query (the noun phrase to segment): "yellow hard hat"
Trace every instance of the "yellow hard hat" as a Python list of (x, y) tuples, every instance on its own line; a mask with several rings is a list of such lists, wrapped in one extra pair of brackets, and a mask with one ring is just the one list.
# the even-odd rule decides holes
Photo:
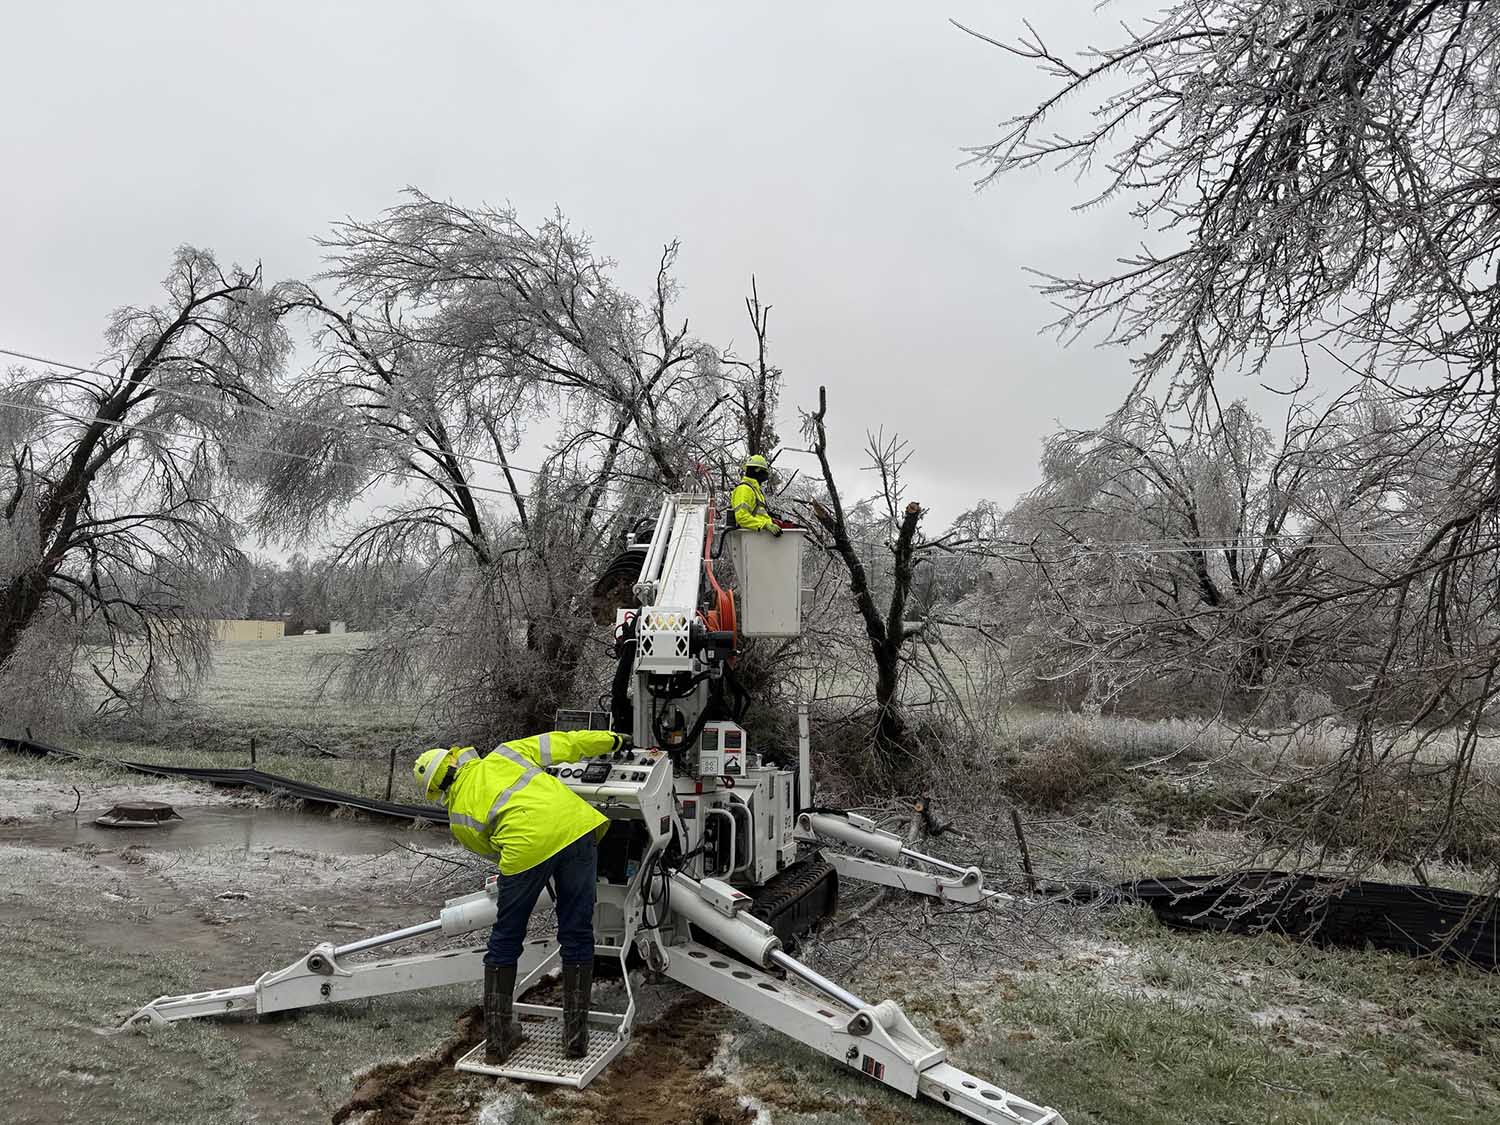
[(417, 758), (413, 766), (413, 774), (420, 792), (429, 800), (436, 800), (438, 796), (438, 786), (442, 776), (444, 766), (450, 753), (448, 749), (436, 748), (425, 751)]
[(770, 465), (766, 458), (759, 454), (753, 454), (746, 458), (743, 467), (743, 471), (747, 474), (752, 469), (758, 469), (764, 471), (769, 471)]

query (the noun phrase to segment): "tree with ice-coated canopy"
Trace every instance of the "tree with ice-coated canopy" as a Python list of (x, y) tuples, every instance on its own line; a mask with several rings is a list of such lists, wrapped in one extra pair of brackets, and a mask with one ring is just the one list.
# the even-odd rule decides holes
[[(220, 583), (242, 560), (236, 544), (242, 443), (257, 423), (240, 409), (269, 400), (288, 353), (288, 340), (280, 325), (284, 287), (264, 285), (259, 268), (224, 270), (207, 251), (184, 246), (176, 253), (160, 305), (123, 308), (113, 316), (106, 335), (109, 352), (93, 369), (15, 367), (6, 372), (0, 402), (6, 460), (0, 471), (4, 523), (0, 527), (0, 665), (12, 716), (46, 705), (61, 706), (79, 665), (105, 687), (105, 704), (135, 705), (158, 694), (176, 676), (196, 674), (207, 658), (208, 619), (216, 614)], [(85, 641), (102, 642), (81, 666), (73, 659)]]
[[(1032, 27), (1014, 42), (982, 37), (1012, 57), (1036, 64), (1055, 86), (1042, 101), (1005, 121), (998, 138), (972, 151), (985, 181), (1030, 167), (1067, 169), (1086, 183), (1082, 204), (1124, 206), (1147, 231), (1147, 244), (1106, 272), (1078, 275), (1047, 268), (1042, 288), (1062, 309), (1056, 326), (1068, 337), (1093, 329), (1134, 353), (1137, 377), (1131, 397), (1156, 394), (1205, 434), (1221, 423), (1217, 387), (1236, 368), (1259, 373), (1278, 350), (1291, 351), (1324, 384), (1386, 404), (1385, 414), (1356, 446), (1343, 445), (1338, 434), (1305, 434), (1307, 445), (1338, 451), (1325, 471), (1373, 481), (1412, 481), (1399, 513), (1400, 541), (1355, 547), (1359, 565), (1315, 573), (1257, 608), (1278, 620), (1311, 610), (1359, 631), (1375, 620), (1381, 631), (1371, 664), (1346, 703), (1349, 742), (1298, 814), (1326, 842), (1357, 822), (1388, 817), (1392, 786), (1430, 794), (1442, 774), (1443, 831), (1412, 844), (1388, 823), (1371, 836), (1421, 857), (1443, 851), (1451, 828), (1477, 801), (1472, 771), (1480, 730), (1500, 687), (1500, 226), (1500, 4), (1467, 0), (1184, 0), (1121, 32), (1113, 44), (1073, 54), (1054, 48)], [(1082, 125), (1056, 130), (1059, 115), (1086, 108)]]

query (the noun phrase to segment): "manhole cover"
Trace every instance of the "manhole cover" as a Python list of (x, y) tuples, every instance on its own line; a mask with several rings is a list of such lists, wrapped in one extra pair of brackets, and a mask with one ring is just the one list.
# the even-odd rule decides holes
[(102, 826), (127, 828), (163, 826), (182, 819), (168, 803), (151, 801), (134, 801), (117, 804), (105, 813), (95, 819), (94, 823)]

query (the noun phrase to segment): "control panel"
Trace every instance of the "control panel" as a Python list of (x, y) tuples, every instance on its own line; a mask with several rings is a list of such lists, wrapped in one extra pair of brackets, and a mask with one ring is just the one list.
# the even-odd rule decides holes
[(570, 786), (619, 785), (639, 784), (648, 780), (651, 771), (661, 755), (654, 752), (621, 752), (617, 754), (548, 767), (548, 772)]
[(725, 721), (711, 721), (704, 724), (699, 743), (696, 774), (701, 777), (719, 776), (736, 778), (746, 776), (749, 766), (747, 733), (736, 723)]

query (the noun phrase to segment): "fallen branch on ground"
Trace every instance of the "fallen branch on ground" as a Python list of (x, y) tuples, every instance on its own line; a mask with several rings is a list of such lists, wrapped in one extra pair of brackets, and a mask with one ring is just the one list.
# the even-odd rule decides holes
[(342, 754), (327, 749), (315, 742), (310, 741), (294, 730), (291, 734), (304, 748), (309, 749), (327, 758), (341, 758)]

